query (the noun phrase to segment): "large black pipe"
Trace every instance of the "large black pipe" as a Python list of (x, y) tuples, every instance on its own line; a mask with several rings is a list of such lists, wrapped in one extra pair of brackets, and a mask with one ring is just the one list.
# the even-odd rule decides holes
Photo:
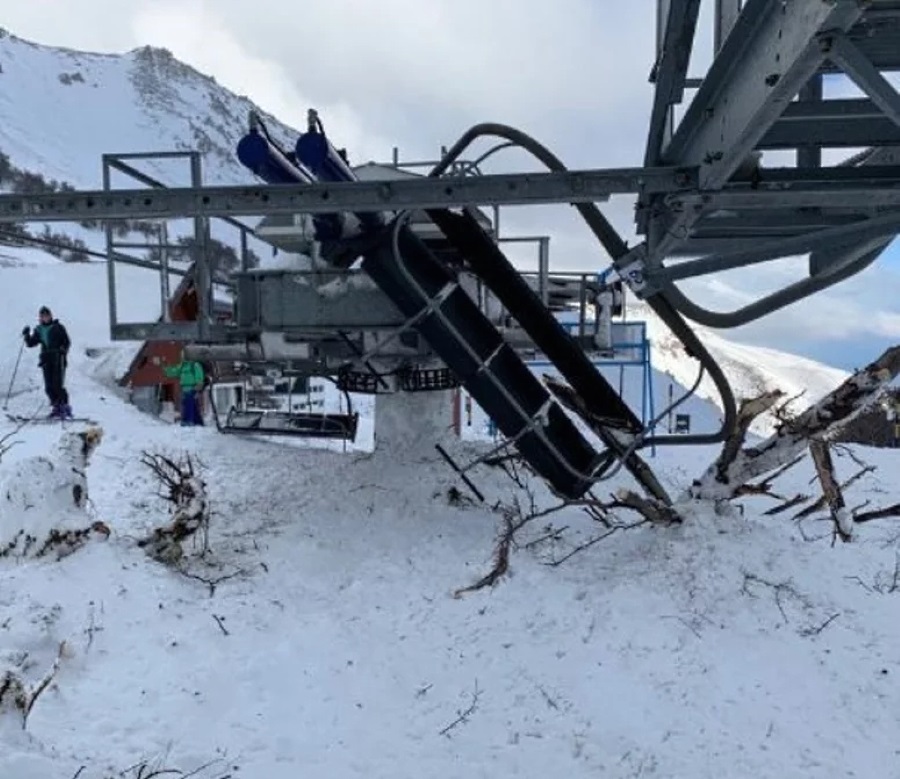
[[(591, 486), (590, 476), (599, 465), (599, 455), (566, 415), (539, 381), (461, 287), (457, 286), (441, 303), (440, 310), (423, 315), (416, 324), (416, 329), (460, 380), (475, 400), (491, 417), (505, 437), (517, 439), (515, 445), (530, 465), (560, 494), (573, 500), (581, 497)], [(388, 239), (366, 254), (361, 266), (403, 313), (411, 318), (422, 314), (429, 301), (456, 282), (453, 275), (418, 237), (402, 226), (397, 233), (397, 253)], [(547, 408), (540, 433), (527, 429), (532, 420)]]
[(484, 231), (472, 215), (467, 212), (459, 214), (443, 209), (427, 210), (429, 217), (463, 256), (475, 274), (481, 279), (565, 378), (591, 411), (605, 427), (622, 429), (637, 435), (643, 427), (636, 415), (594, 366), (583, 350), (548, 309), (495, 243)]

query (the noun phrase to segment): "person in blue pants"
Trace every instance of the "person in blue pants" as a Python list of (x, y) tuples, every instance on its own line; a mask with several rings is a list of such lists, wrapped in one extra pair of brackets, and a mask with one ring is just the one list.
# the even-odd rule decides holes
[(185, 359), (182, 353), (182, 360), (176, 365), (164, 367), (164, 372), (167, 377), (178, 379), (181, 393), (181, 426), (203, 426), (203, 422), (200, 407), (199, 396), (204, 385), (205, 375), (202, 365), (198, 362)]
[(22, 334), (25, 344), (29, 348), (41, 346), (39, 364), (43, 372), (45, 392), (51, 405), (50, 418), (72, 419), (72, 413), (68, 392), (65, 386), (65, 377), (67, 365), (67, 358), (71, 343), (67, 330), (54, 316), (48, 307), (42, 306), (39, 311), (39, 322), (33, 331), (27, 326), (23, 327)]

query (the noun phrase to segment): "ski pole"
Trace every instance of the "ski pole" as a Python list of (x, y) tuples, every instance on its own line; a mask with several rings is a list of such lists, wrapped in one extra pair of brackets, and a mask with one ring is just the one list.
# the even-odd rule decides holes
[(20, 346), (11, 379), (9, 385), (5, 401), (4, 400), (3, 410), (6, 411), (8, 407), (8, 404), (11, 394), (25, 344), (23, 340)]

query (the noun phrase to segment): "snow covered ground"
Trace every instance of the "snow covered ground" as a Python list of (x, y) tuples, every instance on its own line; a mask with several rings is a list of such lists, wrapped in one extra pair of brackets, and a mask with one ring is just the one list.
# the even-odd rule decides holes
[[(855, 543), (831, 547), (829, 522), (762, 516), (771, 499), (744, 500), (745, 511), (725, 518), (700, 513), (680, 528), (639, 528), (615, 534), (557, 567), (547, 565), (599, 530), (574, 508), (535, 524), (511, 557), (511, 574), (492, 589), (454, 598), (452, 593), (488, 572), (500, 517), (483, 506), (448, 499), (454, 476), (433, 451), (433, 435), (413, 435), (401, 416), (375, 453), (314, 452), (267, 441), (224, 438), (210, 429), (183, 429), (149, 418), (125, 403), (110, 383), (131, 350), (108, 342), (100, 267), (45, 263), (16, 251), (16, 267), (3, 267), (4, 355), (0, 377), (7, 382), (19, 331), (42, 302), (52, 305), (72, 328), (77, 348), (69, 382), (77, 412), (98, 421), (104, 435), (86, 470), (89, 502), (66, 521), (102, 522), (112, 530), (63, 559), (0, 559), (0, 661), (33, 684), (42, 678), (66, 641), (55, 679), (36, 701), (24, 732), (15, 716), (0, 715), (0, 777), (47, 779), (107, 779), (142, 761), (187, 772), (215, 760), (199, 777), (475, 777), (500, 776), (719, 777), (900, 777), (900, 633), (894, 576), (900, 533), (892, 519), (859, 525)], [(149, 470), (138, 462), (142, 452), (193, 453), (203, 462), (213, 507), (209, 556), (191, 563), (188, 572), (218, 583), (213, 594), (205, 583), (149, 559), (135, 541), (169, 518)], [(31, 502), (0, 502), (0, 531), (47, 528), (44, 510), (54, 507), (39, 475), (67, 430), (37, 424), (17, 431), (0, 465), (0, 478), (20, 484)], [(853, 449), (854, 454), (879, 467), (848, 490), (848, 503), (882, 506), (900, 502), (899, 452)], [(674, 493), (705, 469), (714, 449), (661, 450), (653, 465)], [(32, 352), (27, 353), (9, 410), (31, 412), (42, 403)], [(490, 505), (514, 495), (508, 481), (483, 468), (474, 474)], [(813, 492), (806, 462), (776, 484), (784, 495)], [(848, 455), (836, 461), (842, 478), (858, 470)], [(523, 546), (546, 535), (549, 522), (563, 538)], [(129, 304), (136, 315), (157, 297)], [(446, 440), (457, 453), (471, 445)], [(550, 500), (536, 484), (538, 503)]]

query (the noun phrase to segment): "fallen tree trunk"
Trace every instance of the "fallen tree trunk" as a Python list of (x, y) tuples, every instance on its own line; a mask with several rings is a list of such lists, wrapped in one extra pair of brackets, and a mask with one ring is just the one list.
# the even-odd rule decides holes
[(820, 438), (815, 438), (810, 441), (810, 451), (823, 492), (824, 499), (828, 506), (834, 523), (836, 536), (845, 542), (851, 541), (853, 520), (848, 512), (841, 488), (835, 476), (833, 462), (828, 443)]
[(826, 440), (878, 398), (887, 386), (900, 372), (900, 345), (889, 349), (878, 359), (852, 376), (831, 393), (793, 419), (784, 421), (773, 435), (757, 446), (734, 451), (727, 446), (717, 460), (690, 488), (689, 497), (696, 500), (724, 501), (735, 497), (743, 485), (791, 461), (807, 447), (811, 438), (816, 437)]

